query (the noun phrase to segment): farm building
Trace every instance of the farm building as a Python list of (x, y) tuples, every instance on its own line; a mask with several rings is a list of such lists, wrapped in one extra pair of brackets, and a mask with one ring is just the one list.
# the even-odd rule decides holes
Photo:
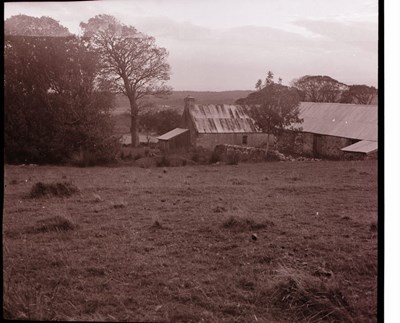
[(189, 130), (187, 129), (176, 128), (166, 133), (161, 136), (157, 137), (159, 143), (159, 147), (164, 151), (184, 149), (190, 146), (190, 137)]
[[(301, 102), (299, 116), (304, 122), (294, 126), (302, 129), (298, 132), (286, 131), (277, 141), (277, 149), (285, 152), (320, 158), (328, 158), (359, 157), (376, 153), (378, 148), (377, 140), (378, 124), (378, 114), (377, 105), (371, 105)], [(256, 125), (254, 120), (248, 115), (243, 107), (238, 105), (201, 105), (195, 104), (195, 98), (186, 97), (181, 128), (177, 128), (157, 138), (160, 142), (160, 147), (165, 150), (180, 149), (192, 146), (200, 146), (212, 150), (219, 144), (225, 144), (255, 147), (260, 147), (266, 144), (267, 136)], [(271, 135), (270, 144), (275, 142)]]
[[(157, 138), (159, 141), (163, 141), (161, 148), (170, 149), (184, 148), (186, 145), (195, 146), (200, 146), (212, 150), (219, 144), (223, 144), (240, 145), (254, 147), (260, 146), (266, 143), (267, 135), (260, 130), (255, 124), (254, 120), (248, 116), (243, 107), (236, 105), (227, 105), (223, 104), (217, 105), (197, 105), (194, 98), (188, 97), (185, 100), (185, 105), (182, 120), (182, 128), (178, 128)], [(176, 140), (177, 135), (181, 137), (183, 134), (187, 135), (189, 140)], [(182, 130), (188, 130), (187, 133)], [(172, 142), (169, 145), (168, 141)]]
[(302, 124), (295, 125), (302, 128), (299, 133), (287, 132), (282, 136), (278, 142), (278, 149), (283, 151), (291, 149), (300, 154), (316, 157), (335, 158), (358, 157), (362, 157), (366, 155), (376, 154), (378, 147), (378, 109), (376, 105), (341, 104), (337, 103), (323, 103), (301, 102), (299, 116), (304, 120)]

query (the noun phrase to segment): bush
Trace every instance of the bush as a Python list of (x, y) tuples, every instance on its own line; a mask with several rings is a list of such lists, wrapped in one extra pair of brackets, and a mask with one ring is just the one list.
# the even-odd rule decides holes
[(240, 153), (238, 152), (232, 151), (234, 152), (229, 152), (227, 155), (227, 164), (230, 165), (238, 165), (240, 160)]
[[(4, 52), (5, 70), (4, 78), (5, 116), (4, 128), (5, 140), (4, 158), (9, 163), (34, 163), (38, 164), (75, 162), (80, 166), (85, 166), (109, 162), (115, 159), (117, 152), (117, 139), (112, 138), (113, 128), (110, 112), (113, 106), (113, 97), (111, 93), (98, 91), (95, 87), (95, 79), (98, 67), (96, 54), (92, 51), (77, 37), (9, 37), (6, 40), (7, 45)], [(57, 84), (57, 92), (51, 84)], [(31, 63), (23, 65), (23, 61)]]
[(219, 154), (214, 150), (210, 158), (209, 163), (212, 164), (216, 163), (221, 161), (220, 154)]
[(166, 167), (170, 166), (170, 162), (168, 158), (167, 158), (164, 154), (161, 159), (162, 160), (157, 160), (156, 163), (157, 167)]
[(210, 161), (212, 155), (212, 151), (203, 147), (199, 146), (200, 147), (196, 147), (191, 150), (191, 160), (197, 163), (202, 164), (208, 164)]

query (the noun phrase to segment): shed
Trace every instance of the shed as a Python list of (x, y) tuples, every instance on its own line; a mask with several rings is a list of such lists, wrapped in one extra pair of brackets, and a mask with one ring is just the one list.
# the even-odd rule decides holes
[(187, 129), (180, 128), (176, 128), (172, 130), (158, 137), (157, 137), (159, 144), (160, 149), (164, 151), (176, 150), (183, 149), (187, 149), (190, 145), (190, 139), (189, 130)]

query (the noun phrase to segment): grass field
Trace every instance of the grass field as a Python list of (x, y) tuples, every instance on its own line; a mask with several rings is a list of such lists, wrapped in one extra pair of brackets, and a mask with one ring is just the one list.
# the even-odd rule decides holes
[[(377, 161), (339, 162), (316, 162), (277, 162), (252, 164), (195, 166), (170, 168), (106, 167), (82, 168), (40, 166), (6, 166), (3, 225), (4, 317), (13, 319), (60, 320), (207, 322), (283, 322), (306, 321), (376, 322), (377, 275)], [(29, 195), (36, 182), (50, 183), (67, 182), (80, 190), (66, 197)]]

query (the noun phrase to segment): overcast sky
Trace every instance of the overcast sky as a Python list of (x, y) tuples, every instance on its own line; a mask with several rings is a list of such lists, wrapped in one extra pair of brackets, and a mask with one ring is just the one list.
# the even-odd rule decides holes
[(126, 1), (111, 0), (105, 1), (53, 2), (22, 2), (5, 4), (5, 19), (18, 14), (24, 14), (37, 17), (49, 16), (57, 20), (71, 32), (76, 34), (80, 32), (79, 23), (99, 14), (111, 14), (126, 24), (134, 26), (140, 31), (155, 37), (158, 45), (167, 48), (172, 72), (169, 84), (176, 90), (207, 90), (211, 91), (253, 89), (257, 79), (265, 77), (267, 71), (271, 70), (287, 84), (294, 79), (306, 75), (328, 75), (347, 84), (364, 84), (377, 86), (378, 60), (378, 0), (225, 0), (132, 0)]

